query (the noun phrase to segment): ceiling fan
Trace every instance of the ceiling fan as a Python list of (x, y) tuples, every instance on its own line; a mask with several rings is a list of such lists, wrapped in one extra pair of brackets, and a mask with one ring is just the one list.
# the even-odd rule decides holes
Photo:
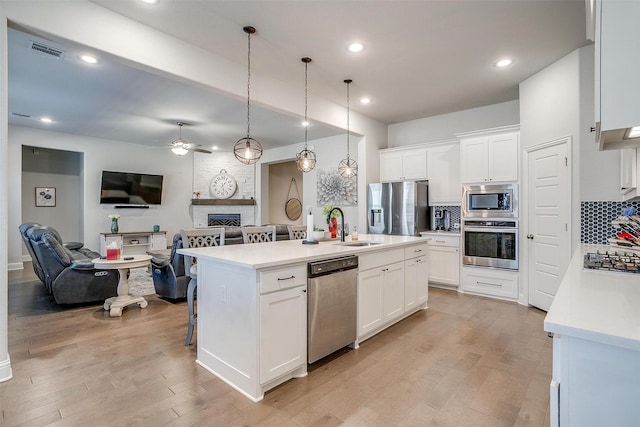
[(212, 151), (203, 148), (198, 144), (193, 144), (186, 141), (181, 137), (181, 131), (183, 126), (188, 124), (178, 120), (177, 124), (179, 127), (179, 138), (171, 142), (169, 147), (174, 154), (178, 156), (182, 156), (186, 154), (190, 151), (211, 154)]

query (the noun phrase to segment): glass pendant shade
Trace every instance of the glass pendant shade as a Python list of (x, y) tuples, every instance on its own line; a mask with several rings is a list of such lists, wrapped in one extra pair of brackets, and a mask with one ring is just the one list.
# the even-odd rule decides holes
[(256, 163), (261, 158), (263, 151), (261, 144), (255, 139), (250, 137), (250, 86), (251, 74), (250, 72), (251, 35), (255, 33), (256, 29), (251, 26), (244, 26), (243, 31), (247, 34), (248, 40), (248, 54), (247, 67), (248, 71), (247, 76), (247, 133), (246, 137), (239, 139), (234, 146), (234, 155), (239, 161), (247, 165)]
[(349, 139), (350, 133), (350, 120), (349, 97), (349, 86), (352, 82), (351, 78), (343, 81), (347, 86), (347, 156), (345, 159), (341, 160), (338, 167), (338, 171), (341, 176), (345, 178), (352, 178), (357, 176), (358, 166), (355, 160), (350, 158), (350, 143)]
[(303, 172), (309, 172), (315, 168), (316, 162), (316, 153), (312, 151), (305, 148), (301, 152), (297, 154), (296, 165), (299, 170)]
[(338, 167), (338, 171), (340, 175), (346, 178), (351, 178), (357, 176), (357, 171), (358, 169), (357, 162), (349, 157), (345, 159), (341, 160)]
[(301, 152), (297, 153), (296, 165), (299, 170), (306, 173), (314, 169), (316, 164), (316, 153), (313, 151), (308, 149), (307, 142), (309, 122), (307, 116), (307, 100), (308, 96), (307, 91), (307, 76), (308, 64), (313, 60), (309, 57), (305, 57), (300, 60), (305, 64), (305, 100), (304, 105), (305, 109), (303, 126), (305, 127), (304, 140), (304, 148)]
[(234, 146), (234, 154), (237, 159), (241, 162), (248, 165), (256, 163), (262, 155), (263, 149), (261, 145), (258, 141), (254, 139), (249, 137), (245, 137), (237, 141)]

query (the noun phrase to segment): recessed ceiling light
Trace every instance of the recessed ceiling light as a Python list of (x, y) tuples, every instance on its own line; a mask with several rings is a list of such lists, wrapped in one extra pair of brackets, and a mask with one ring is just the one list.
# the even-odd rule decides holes
[(211, 149), (214, 150), (218, 150), (218, 146), (212, 146)]
[(302, 121), (301, 123), (303, 127), (307, 127), (311, 124), (307, 121)]
[(513, 64), (514, 61), (512, 59), (506, 58), (501, 60), (500, 60), (495, 63), (495, 67), (501, 68), (506, 67)]
[(354, 43), (352, 43), (348, 46), (348, 50), (353, 53), (358, 53), (364, 50), (364, 46), (362, 43), (356, 42)]
[(363, 104), (367, 104), (371, 102), (371, 99), (367, 97), (363, 97), (360, 99), (360, 103)]
[(83, 61), (90, 64), (95, 64), (98, 62), (96, 58), (92, 56), (88, 55), (81, 55), (80, 58)]
[(144, 3), (150, 5), (157, 5), (159, 2), (159, 0), (140, 0)]
[(51, 123), (54, 121), (51, 118), (47, 117), (44, 117), (40, 118), (40, 121), (44, 123)]

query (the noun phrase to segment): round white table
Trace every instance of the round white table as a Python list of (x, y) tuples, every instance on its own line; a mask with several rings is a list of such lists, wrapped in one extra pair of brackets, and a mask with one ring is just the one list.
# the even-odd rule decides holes
[(117, 288), (118, 296), (106, 299), (104, 305), (104, 310), (110, 310), (110, 317), (122, 316), (123, 307), (133, 304), (138, 304), (141, 308), (145, 308), (148, 304), (146, 300), (141, 296), (133, 296), (129, 295), (128, 273), (131, 268), (146, 267), (150, 264), (151, 255), (132, 255), (122, 257), (116, 260), (108, 260), (100, 258), (93, 259), (92, 261), (96, 269), (117, 269), (119, 272), (119, 282)]

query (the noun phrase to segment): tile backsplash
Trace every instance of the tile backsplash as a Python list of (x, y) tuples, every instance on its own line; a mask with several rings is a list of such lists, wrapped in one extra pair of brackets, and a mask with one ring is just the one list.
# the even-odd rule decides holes
[(459, 206), (430, 206), (430, 209), (433, 210), (437, 209), (441, 210), (445, 209), (449, 211), (450, 213), (451, 225), (452, 229), (456, 223), (461, 225), (461, 207)]
[(603, 201), (597, 201), (595, 202), (581, 202), (581, 242), (592, 244), (608, 244), (608, 239), (615, 236), (617, 230), (611, 225), (611, 221), (622, 214), (623, 209), (630, 207), (634, 208), (639, 215), (640, 202), (625, 202)]

